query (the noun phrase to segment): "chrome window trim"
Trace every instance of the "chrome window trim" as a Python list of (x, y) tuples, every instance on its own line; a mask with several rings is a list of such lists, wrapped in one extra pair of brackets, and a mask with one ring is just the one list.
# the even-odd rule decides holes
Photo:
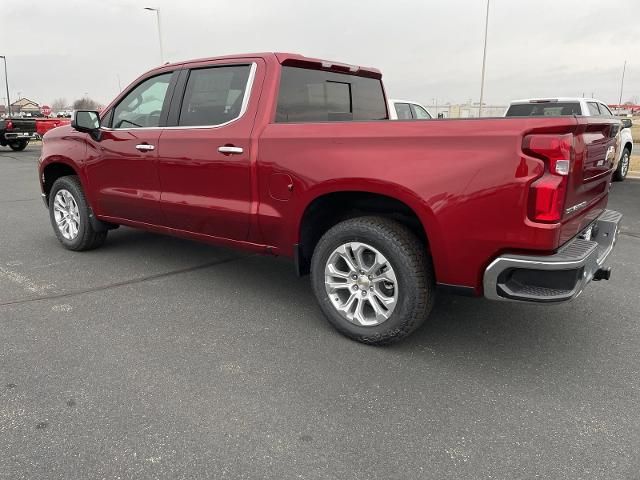
[(144, 127), (130, 128), (114, 128), (100, 127), (101, 130), (122, 132), (129, 131), (152, 130), (162, 130), (169, 129), (173, 130), (190, 129), (206, 129), (221, 128), (237, 121), (243, 117), (246, 112), (251, 96), (257, 68), (257, 62), (248, 63), (244, 62), (242, 63), (238, 63), (217, 65), (201, 67), (196, 69), (214, 68), (219, 67), (234, 66), (251, 65), (251, 67), (245, 88), (244, 96), (238, 116), (224, 123), (211, 125), (185, 126)]

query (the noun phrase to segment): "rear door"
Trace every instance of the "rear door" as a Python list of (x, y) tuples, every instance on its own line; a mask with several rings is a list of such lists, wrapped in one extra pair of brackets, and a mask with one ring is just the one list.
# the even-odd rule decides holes
[(103, 115), (100, 141), (89, 140), (89, 159), (86, 164), (87, 174), (92, 188), (96, 193), (97, 211), (103, 216), (156, 225), (161, 224), (163, 220), (160, 204), (160, 189), (157, 168), (157, 150), (159, 137), (167, 115), (172, 83), (175, 73), (167, 72), (142, 79), (111, 109)]
[(176, 89), (169, 120), (170, 125), (161, 135), (158, 165), (158, 172), (162, 190), (161, 200), (166, 226), (180, 230), (236, 240), (247, 239), (250, 217), (252, 144), (250, 139), (258, 104), (259, 91), (264, 73), (264, 61), (260, 59), (243, 59), (237, 61), (225, 60), (198, 64), (183, 72)]

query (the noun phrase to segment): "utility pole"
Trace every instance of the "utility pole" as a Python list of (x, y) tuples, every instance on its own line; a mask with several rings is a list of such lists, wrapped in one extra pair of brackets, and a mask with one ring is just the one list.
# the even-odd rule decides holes
[(158, 34), (159, 42), (161, 65), (164, 64), (163, 46), (162, 37), (161, 27), (160, 12), (160, 8), (144, 7), (144, 9), (149, 11), (153, 11), (156, 13), (157, 23)]
[(483, 50), (482, 71), (481, 78), (480, 101), (479, 108), (478, 117), (482, 117), (482, 108), (484, 93), (485, 65), (486, 66), (487, 40), (488, 32), (489, 14), (490, 0), (487, 0), (486, 16), (485, 25), (484, 45)]
[(7, 66), (6, 57), (4, 56), (0, 56), (4, 61), (5, 79), (5, 83), (7, 99), (8, 111), (9, 117), (13, 116), (12, 115), (11, 109), (11, 105), (9, 93), (8, 79), (7, 70)]
[(621, 81), (620, 92), (619, 102), (618, 105), (622, 105), (623, 92), (624, 82), (625, 73), (626, 69), (626, 65), (627, 61), (625, 59), (624, 63)]

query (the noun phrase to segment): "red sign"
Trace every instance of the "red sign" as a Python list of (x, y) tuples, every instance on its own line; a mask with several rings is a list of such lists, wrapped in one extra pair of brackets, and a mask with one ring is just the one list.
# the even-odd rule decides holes
[(52, 111), (51, 107), (50, 107), (46, 105), (42, 105), (40, 108), (40, 112), (44, 115), (47, 116), (51, 115)]

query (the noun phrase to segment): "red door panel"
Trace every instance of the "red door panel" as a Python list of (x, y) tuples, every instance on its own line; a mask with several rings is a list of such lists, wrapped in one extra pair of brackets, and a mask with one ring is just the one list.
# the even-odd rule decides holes
[(189, 75), (175, 125), (165, 129), (160, 137), (158, 167), (161, 189), (161, 203), (167, 227), (234, 240), (248, 239), (252, 198), (252, 148), (251, 135), (258, 105), (260, 88), (264, 75), (263, 61), (259, 59), (243, 59), (235, 62), (226, 61), (208, 62), (194, 66)]
[(158, 141), (161, 129), (133, 129), (131, 130), (103, 130), (100, 142), (92, 142), (97, 154), (95, 158), (87, 163), (87, 173), (96, 196), (97, 210), (100, 215), (120, 218), (157, 225), (163, 223), (163, 215), (159, 204), (160, 196), (160, 187), (156, 165)]

